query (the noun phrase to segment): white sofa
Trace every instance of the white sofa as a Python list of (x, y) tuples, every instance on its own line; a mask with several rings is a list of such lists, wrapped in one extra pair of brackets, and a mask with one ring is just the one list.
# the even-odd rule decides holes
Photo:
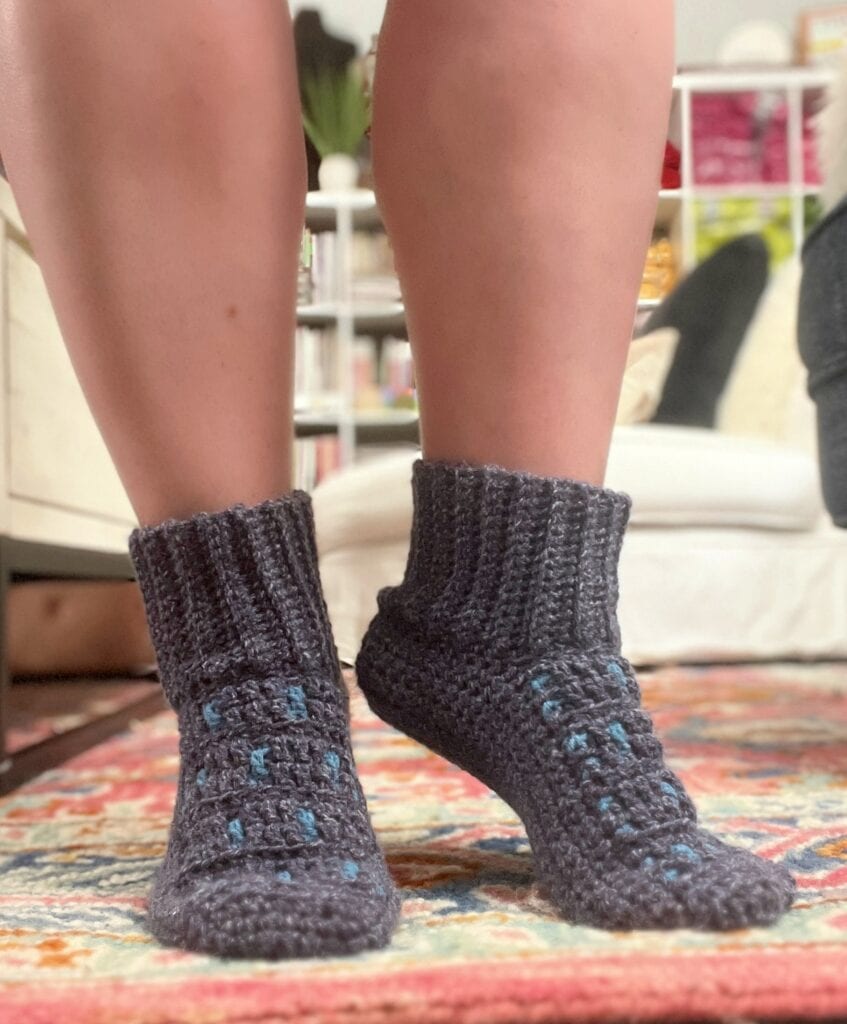
[[(803, 393), (804, 379), (793, 345), (791, 310), (798, 277), (796, 265), (779, 274), (744, 345), (722, 409), (720, 429), (713, 431), (651, 425), (620, 427), (615, 431), (607, 479), (608, 486), (630, 493), (634, 513), (622, 555), (620, 613), (626, 654), (636, 663), (847, 657), (847, 532), (833, 529), (823, 512), (813, 442), (813, 412)], [(403, 573), (411, 515), (410, 472), (415, 453), (404, 452), (350, 469), (317, 487), (314, 496), (323, 583), (341, 657), (352, 662), (382, 586), (397, 582)]]

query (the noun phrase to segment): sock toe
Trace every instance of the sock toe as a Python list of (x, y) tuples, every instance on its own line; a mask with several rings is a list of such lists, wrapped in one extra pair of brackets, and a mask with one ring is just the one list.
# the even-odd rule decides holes
[(708, 837), (707, 841), (722, 852), (689, 866), (648, 857), (636, 870), (620, 862), (598, 877), (595, 865), (587, 868), (581, 886), (573, 887), (573, 879), (564, 879), (561, 887), (553, 886), (549, 893), (552, 902), (573, 922), (620, 930), (686, 928), (722, 931), (773, 924), (791, 907), (796, 889), (794, 878), (780, 865), (766, 861), (743, 850), (726, 846)]
[(399, 900), (391, 882), (368, 878), (354, 882), (313, 877), (294, 883), (263, 872), (247, 872), (186, 880), (175, 887), (154, 888), (149, 907), (150, 930), (159, 941), (201, 953), (232, 958), (286, 959), (343, 955), (382, 947), (388, 943), (399, 914)]
[(792, 905), (796, 889), (795, 882), (789, 873), (780, 865), (765, 861), (743, 850), (733, 849), (728, 856), (717, 858), (704, 865), (683, 890), (681, 901), (685, 925), (690, 927), (723, 930), (770, 925), (779, 919)]

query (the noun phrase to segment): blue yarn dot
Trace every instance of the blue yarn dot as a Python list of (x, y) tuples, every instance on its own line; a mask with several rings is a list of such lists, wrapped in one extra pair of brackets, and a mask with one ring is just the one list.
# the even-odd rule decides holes
[(622, 688), (626, 689), (628, 684), (626, 674), (620, 665), (614, 661), (610, 661), (607, 666), (607, 670), (609, 673)]
[(205, 768), (203, 768), (197, 773), (196, 780), (196, 785), (201, 788), (205, 786), (207, 781), (207, 772)]
[(651, 856), (646, 856), (642, 862), (642, 867), (646, 870), (652, 869), (655, 865), (655, 859)]
[(329, 773), (329, 777), (334, 785), (339, 781), (340, 763), (340, 758), (338, 753), (334, 750), (328, 750), (324, 756), (324, 761)]
[(536, 692), (541, 692), (550, 680), (550, 674), (542, 674), (532, 679), (530, 683), (532, 689)]
[(674, 844), (671, 848), (673, 853), (687, 860), (692, 863), (699, 863), (701, 859), (700, 855), (687, 844), (678, 843), (680, 844)]
[(679, 876), (679, 870), (673, 869), (667, 869), (663, 872), (664, 876), (667, 881), (672, 881), (676, 880)]
[(609, 811), (613, 805), (614, 801), (613, 796), (604, 796), (599, 800), (598, 805), (599, 810), (603, 813), (605, 813)]
[(542, 715), (545, 720), (548, 720), (555, 716), (555, 715), (561, 707), (561, 700), (548, 700), (543, 703), (541, 711)]
[(672, 798), (677, 804), (679, 801), (679, 794), (675, 786), (665, 780), (661, 784), (661, 788), (664, 793)]
[(236, 847), (240, 846), (244, 843), (245, 835), (241, 821), (238, 819), (232, 819), (227, 826), (227, 831), (232, 845)]
[(628, 734), (620, 722), (613, 722), (608, 727), (608, 732), (613, 740), (624, 753), (629, 753), (631, 750)]
[(566, 742), (566, 746), (569, 752), (574, 753), (586, 750), (588, 746), (588, 737), (587, 733), (578, 733), (569, 736)]
[(316, 825), (316, 818), (314, 812), (307, 808), (301, 808), (296, 811), (296, 816), (302, 839), (308, 843), (313, 843), (317, 841), (318, 835)]
[(216, 702), (209, 702), (203, 705), (202, 713), (205, 721), (209, 728), (214, 730), (218, 728), (222, 721), (222, 717), (215, 703)]
[(269, 776), (269, 770), (265, 764), (265, 758), (271, 749), (268, 745), (251, 751), (250, 756), (250, 769), (251, 775), (255, 778), (263, 778)]
[(285, 870), (281, 870), (277, 872), (276, 877), (278, 880), (284, 883), (289, 883), (292, 881), (292, 877), (289, 871)]
[(303, 721), (309, 718), (305, 692), (302, 686), (296, 685), (288, 686), (287, 695), (288, 709), (290, 718), (295, 721)]
[(636, 833), (636, 829), (629, 823), (625, 823), (616, 830), (616, 835), (627, 836), (633, 835)]
[(358, 864), (354, 861), (348, 860), (342, 864), (341, 871), (344, 878), (353, 882), (358, 877), (360, 869)]

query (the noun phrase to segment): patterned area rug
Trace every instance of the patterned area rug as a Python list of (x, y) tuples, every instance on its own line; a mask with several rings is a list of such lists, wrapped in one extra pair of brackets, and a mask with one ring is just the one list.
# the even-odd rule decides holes
[(293, 963), (223, 962), (159, 948), (144, 931), (145, 892), (164, 845), (176, 773), (176, 735), (171, 714), (162, 714), (0, 801), (0, 1023), (5, 1024), (552, 1024), (561, 1022), (769, 1020), (847, 1020), (847, 666), (664, 670), (642, 680), (672, 762), (692, 789), (706, 822), (728, 840), (789, 864), (801, 883), (797, 906), (778, 928), (713, 935), (691, 932), (610, 934), (557, 921), (534, 889), (527, 840), (510, 810), (473, 780), (380, 724), (354, 699), (357, 756), (375, 820), (405, 901), (402, 925), (390, 950), (349, 959)]

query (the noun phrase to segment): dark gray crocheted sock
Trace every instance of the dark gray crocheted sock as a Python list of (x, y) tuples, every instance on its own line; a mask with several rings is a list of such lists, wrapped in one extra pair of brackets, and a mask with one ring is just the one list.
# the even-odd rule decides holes
[(179, 716), (181, 766), (175, 812), (165, 859), (154, 884), (149, 913), (151, 931), (164, 943), (225, 956), (277, 958), (345, 953), (382, 946), (388, 941), (397, 917), (398, 901), (372, 830), (350, 749), (346, 699), (319, 584), (309, 497), (298, 491), (286, 498), (135, 531), (130, 547), (143, 593), (165, 693)]
[(414, 473), (415, 515), (411, 548), (404, 582), (379, 594), (379, 612), (368, 632), (357, 665), (359, 682), (376, 714), (475, 775), (508, 802), (525, 823), (540, 881), (557, 908), (572, 922), (614, 928), (690, 926), (722, 929), (773, 922), (792, 904), (794, 885), (784, 869), (719, 841), (697, 827), (695, 811), (678, 778), (666, 767), (630, 665), (621, 657), (616, 619), (618, 557), (630, 505), (625, 496), (587, 485), (484, 468), (417, 463)]

